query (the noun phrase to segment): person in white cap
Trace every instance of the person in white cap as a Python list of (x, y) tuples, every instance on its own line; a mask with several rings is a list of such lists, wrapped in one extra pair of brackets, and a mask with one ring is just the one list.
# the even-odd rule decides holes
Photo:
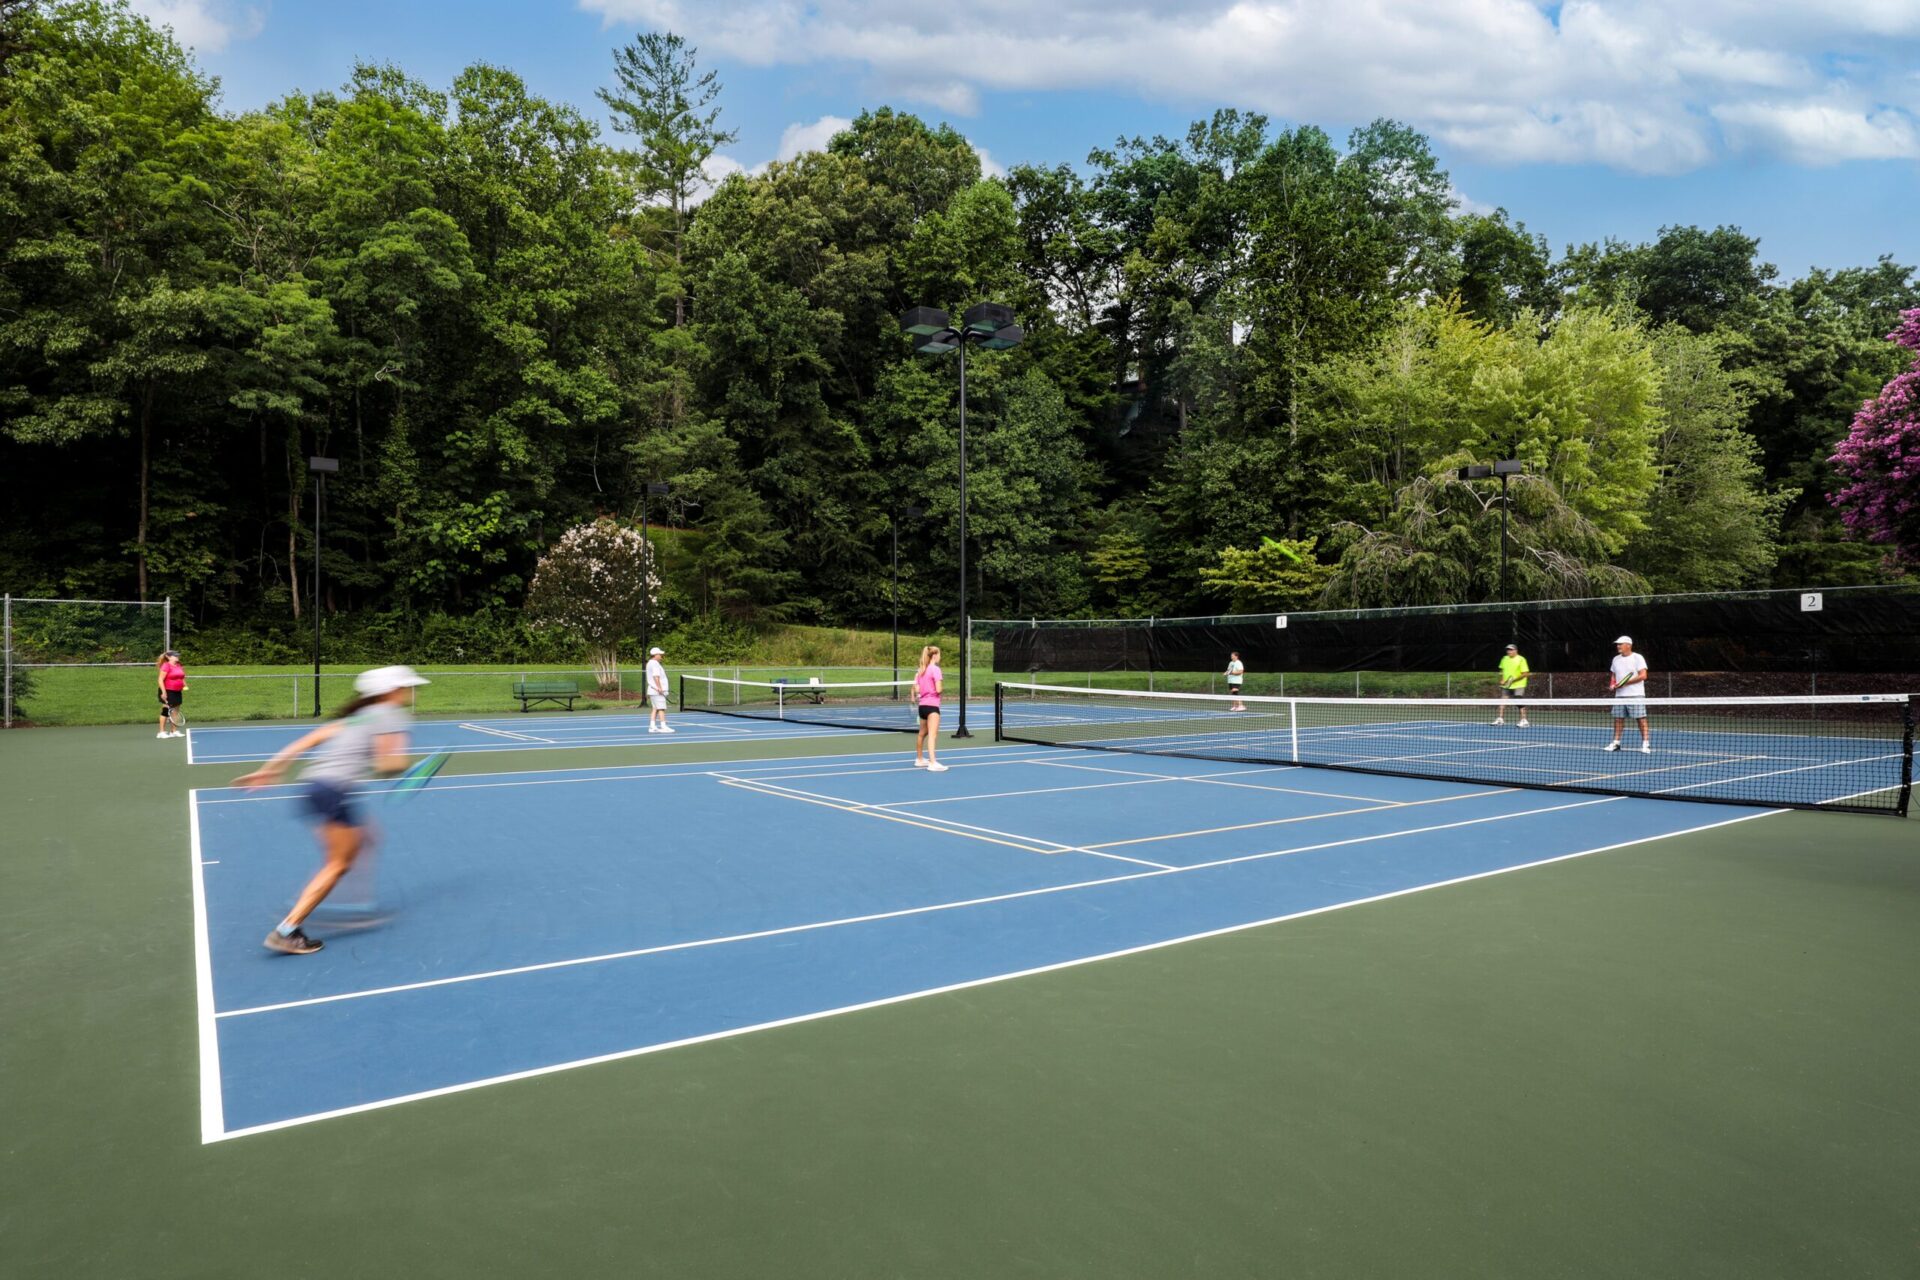
[(651, 648), (645, 670), (645, 687), (650, 709), (648, 733), (672, 733), (676, 732), (667, 724), (667, 709), (669, 692), (667, 676), (662, 661), (665, 652), (657, 646)]
[(267, 948), (289, 954), (309, 954), (322, 949), (323, 943), (304, 934), (301, 924), (352, 867), (369, 842), (366, 825), (351, 795), (353, 786), (370, 778), (403, 773), (411, 762), (406, 758), (410, 689), (430, 683), (403, 664), (366, 671), (354, 678), (356, 697), (335, 713), (333, 717), (279, 752), (261, 768), (236, 780), (235, 784), (252, 790), (279, 782), (293, 760), (312, 750), (315, 757), (302, 773), (304, 807), (314, 817), (325, 860), (282, 921), (265, 938)]
[(1623, 635), (1615, 641), (1616, 653), (1611, 662), (1609, 688), (1616, 698), (1612, 711), (1613, 723), (1611, 740), (1603, 750), (1620, 751), (1625, 719), (1632, 718), (1638, 721), (1642, 754), (1651, 754), (1646, 702), (1646, 680), (1648, 676), (1648, 665), (1644, 656), (1634, 652), (1632, 637)]

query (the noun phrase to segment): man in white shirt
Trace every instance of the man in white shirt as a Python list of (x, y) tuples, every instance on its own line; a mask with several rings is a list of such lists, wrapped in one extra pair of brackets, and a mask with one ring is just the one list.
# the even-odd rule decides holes
[(668, 702), (668, 687), (667, 678), (662, 661), (663, 650), (657, 646), (650, 649), (645, 669), (645, 685), (650, 708), (649, 733), (671, 733), (675, 732), (667, 723), (666, 710)]
[(1241, 699), (1244, 677), (1244, 666), (1237, 651), (1230, 653), (1230, 660), (1226, 668), (1225, 675), (1228, 691), (1233, 700), (1228, 710), (1238, 712), (1246, 709)]
[(1641, 741), (1640, 753), (1651, 754), (1646, 703), (1646, 681), (1648, 674), (1648, 664), (1643, 656), (1634, 652), (1631, 636), (1623, 635), (1616, 640), (1616, 654), (1610, 665), (1610, 688), (1617, 700), (1612, 707), (1613, 722), (1612, 739), (1604, 749), (1608, 751), (1620, 751), (1623, 726), (1627, 718), (1637, 719)]

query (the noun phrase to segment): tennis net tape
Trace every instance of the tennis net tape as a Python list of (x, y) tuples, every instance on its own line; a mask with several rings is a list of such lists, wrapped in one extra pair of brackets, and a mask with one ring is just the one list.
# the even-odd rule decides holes
[(1827, 809), (1905, 815), (1911, 790), (1915, 698), (1902, 694), (1727, 698), (1610, 698), (1507, 701), (1498, 699), (1296, 698), (1142, 692), (1003, 682), (996, 686), (996, 740), (1255, 764), (1314, 766), (1457, 782), (1765, 806)]
[(680, 677), (679, 704), (682, 711), (700, 711), (758, 719), (856, 729), (915, 731), (918, 723), (913, 701), (913, 682), (891, 680), (832, 682), (813, 679), (786, 681), (754, 681), (686, 674)]

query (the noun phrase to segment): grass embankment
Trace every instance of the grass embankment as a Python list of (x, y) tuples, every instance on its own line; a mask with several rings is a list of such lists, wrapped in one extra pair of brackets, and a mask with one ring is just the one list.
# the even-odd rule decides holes
[[(667, 654), (670, 675), (693, 673), (745, 679), (834, 680), (885, 679), (892, 677), (892, 633), (781, 625), (766, 630), (731, 661), (704, 663), (681, 662)], [(575, 710), (610, 709), (637, 702), (643, 682), (638, 654), (631, 655), (611, 689), (600, 689), (595, 675), (585, 663), (415, 663), (434, 682), (417, 692), (416, 711), (424, 715), (478, 715), (520, 711), (512, 686), (519, 677), (572, 679), (583, 692)], [(113, 724), (157, 720), (156, 673), (150, 666), (33, 668), (28, 673), (32, 692), (17, 701), (15, 719), (36, 725)], [(312, 716), (315, 704), (313, 668), (302, 665), (195, 665), (190, 647), (184, 653), (190, 674), (185, 710), (190, 722), (290, 719)], [(352, 677), (367, 664), (322, 664), (318, 704), (327, 711), (352, 697)], [(923, 643), (939, 643), (949, 655), (958, 649), (953, 637), (902, 634), (898, 643), (903, 677), (910, 675)], [(985, 691), (992, 646), (975, 644), (976, 690)]]
[[(852, 680), (892, 678), (894, 649), (891, 632), (787, 625), (767, 628), (730, 661), (688, 662), (668, 653), (670, 675), (699, 674), (754, 680)], [(610, 689), (601, 689), (585, 664), (416, 663), (434, 682), (417, 693), (416, 711), (424, 715), (491, 715), (521, 710), (512, 686), (522, 676), (573, 680), (582, 691), (576, 711), (612, 709), (638, 701), (642, 680), (637, 653)], [(152, 667), (33, 668), (31, 693), (16, 706), (16, 719), (39, 725), (129, 724), (158, 717)], [(196, 666), (189, 648), (186, 711), (190, 722), (296, 719), (312, 715), (316, 703), (312, 667), (284, 665)], [(1381, 697), (1490, 696), (1496, 691), (1492, 673), (1248, 673), (1246, 694), (1309, 697)], [(971, 658), (973, 696), (989, 697), (994, 678), (1100, 688), (1225, 693), (1224, 677), (1218, 672), (993, 672), (991, 643), (976, 640)], [(941, 644), (950, 681), (958, 679), (955, 636), (902, 633), (899, 639), (900, 675), (910, 676), (924, 643)], [(318, 703), (326, 711), (352, 697), (351, 680), (363, 664), (323, 664)]]

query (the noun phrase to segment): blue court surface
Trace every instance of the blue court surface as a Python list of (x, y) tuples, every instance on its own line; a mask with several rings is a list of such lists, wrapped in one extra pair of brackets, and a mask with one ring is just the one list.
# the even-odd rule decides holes
[(396, 804), (369, 788), (362, 801), (383, 830), (374, 884), (386, 921), (354, 932), (314, 925), (327, 948), (306, 958), (268, 953), (261, 941), (318, 861), (296, 790), (201, 789), (191, 795), (204, 1141), (214, 1141), (1074, 965), (1764, 815), (1767, 810), (1483, 787), (1324, 770), (1126, 757), (1048, 748), (984, 746), (948, 753), (945, 774), (911, 768), (909, 752), (446, 777)]

